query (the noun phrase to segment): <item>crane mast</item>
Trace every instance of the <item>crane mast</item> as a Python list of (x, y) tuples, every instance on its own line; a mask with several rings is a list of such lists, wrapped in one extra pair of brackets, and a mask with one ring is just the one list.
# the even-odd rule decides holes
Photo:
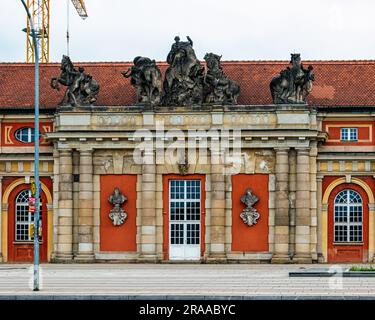
[[(34, 23), (34, 29), (36, 33), (37, 37), (37, 44), (39, 51), (39, 62), (44, 63), (49, 62), (50, 54), (50, 0), (27, 0), (27, 6), (32, 16)], [(26, 31), (27, 36), (26, 45), (26, 62), (30, 63), (35, 62), (34, 47), (31, 35), (31, 27), (28, 19), (27, 22), (27, 28), (23, 30)], [(80, 17), (84, 19), (88, 17), (86, 8), (84, 0), (71, 0)]]
[[(50, 21), (50, 0), (27, 0), (27, 6), (32, 16), (34, 24), (34, 29), (36, 34), (37, 40), (37, 44), (39, 51), (39, 62), (49, 62), (49, 49), (50, 27), (49, 29)], [(27, 25), (26, 32), (27, 36), (26, 45), (26, 62), (35, 62), (34, 47), (33, 42), (31, 34), (31, 28), (29, 20), (27, 20)]]

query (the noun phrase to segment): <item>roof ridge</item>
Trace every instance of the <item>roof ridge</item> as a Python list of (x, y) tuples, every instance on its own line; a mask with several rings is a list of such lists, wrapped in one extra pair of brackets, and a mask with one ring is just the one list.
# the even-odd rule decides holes
[[(375, 64), (375, 59), (364, 59), (360, 60), (302, 60), (302, 63), (335, 64)], [(222, 64), (284, 64), (288, 64), (290, 60), (222, 60)], [(89, 65), (102, 66), (119, 65), (117, 66), (132, 64), (132, 61), (73, 61), (73, 63), (78, 64)], [(0, 62), (0, 66), (31, 67), (35, 65), (33, 63), (19, 62)], [(52, 67), (59, 66), (61, 62), (51, 62), (49, 63), (41, 63), (40, 66), (45, 67)], [(157, 64), (162, 65), (167, 65), (167, 61), (156, 61)]]

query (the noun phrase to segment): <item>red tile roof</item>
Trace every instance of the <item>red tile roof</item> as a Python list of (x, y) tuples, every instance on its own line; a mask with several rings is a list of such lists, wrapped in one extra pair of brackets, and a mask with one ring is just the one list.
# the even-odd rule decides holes
[[(308, 97), (308, 104), (319, 106), (375, 106), (375, 60), (361, 61), (304, 61), (305, 68), (309, 64), (313, 65), (316, 78), (312, 91)], [(259, 105), (272, 103), (269, 88), (269, 81), (288, 65), (288, 61), (223, 61), (224, 70), (228, 76), (239, 83), (241, 87), (241, 92), (238, 100), (239, 104)], [(73, 63), (77, 66), (81, 66), (97, 80), (101, 87), (96, 105), (114, 106), (131, 105), (135, 103), (135, 91), (130, 84), (130, 80), (123, 77), (120, 73), (130, 67), (132, 62), (109, 62), (95, 63)], [(34, 95), (34, 64), (18, 63), (0, 63), (0, 108), (10, 107), (27, 108), (33, 107)], [(40, 103), (42, 108), (54, 108), (60, 102), (66, 87), (62, 87), (60, 92), (52, 89), (49, 84), (51, 77), (60, 75), (59, 64), (53, 63), (40, 65)], [(159, 65), (163, 73), (168, 65), (162, 61)]]

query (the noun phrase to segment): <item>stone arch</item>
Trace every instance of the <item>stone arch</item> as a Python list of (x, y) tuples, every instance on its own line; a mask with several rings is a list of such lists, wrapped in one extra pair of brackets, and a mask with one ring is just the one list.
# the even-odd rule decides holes
[[(17, 187), (23, 184), (27, 184), (24, 178), (19, 178), (10, 183), (7, 187), (3, 192), (2, 201), (1, 216), (2, 220), (1, 227), (1, 241), (3, 260), (5, 263), (8, 259), (8, 211), (9, 197), (13, 190)], [(47, 227), (48, 236), (47, 253), (48, 260), (49, 260), (52, 252), (53, 244), (53, 223), (52, 196), (51, 192), (45, 184), (42, 181), (41, 184), (42, 190), (46, 197), (47, 201), (48, 226)]]
[(362, 180), (358, 178), (352, 178), (348, 181), (345, 177), (341, 177), (331, 182), (325, 190), (322, 199), (322, 210), (320, 214), (322, 223), (320, 233), (321, 231), (321, 246), (324, 259), (324, 262), (327, 262), (328, 233), (328, 201), (331, 194), (334, 189), (341, 184), (350, 183), (360, 186), (364, 191), (367, 195), (368, 199), (369, 213), (369, 237), (368, 260), (370, 263), (373, 259), (375, 248), (374, 241), (375, 243), (375, 226), (374, 222), (375, 212), (375, 202), (374, 195), (370, 187), (367, 183)]

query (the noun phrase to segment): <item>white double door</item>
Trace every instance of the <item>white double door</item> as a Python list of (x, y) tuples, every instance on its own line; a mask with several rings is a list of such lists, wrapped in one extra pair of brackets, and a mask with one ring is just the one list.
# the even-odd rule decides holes
[(201, 184), (200, 180), (170, 180), (169, 183), (169, 260), (199, 260), (200, 258), (201, 215)]

